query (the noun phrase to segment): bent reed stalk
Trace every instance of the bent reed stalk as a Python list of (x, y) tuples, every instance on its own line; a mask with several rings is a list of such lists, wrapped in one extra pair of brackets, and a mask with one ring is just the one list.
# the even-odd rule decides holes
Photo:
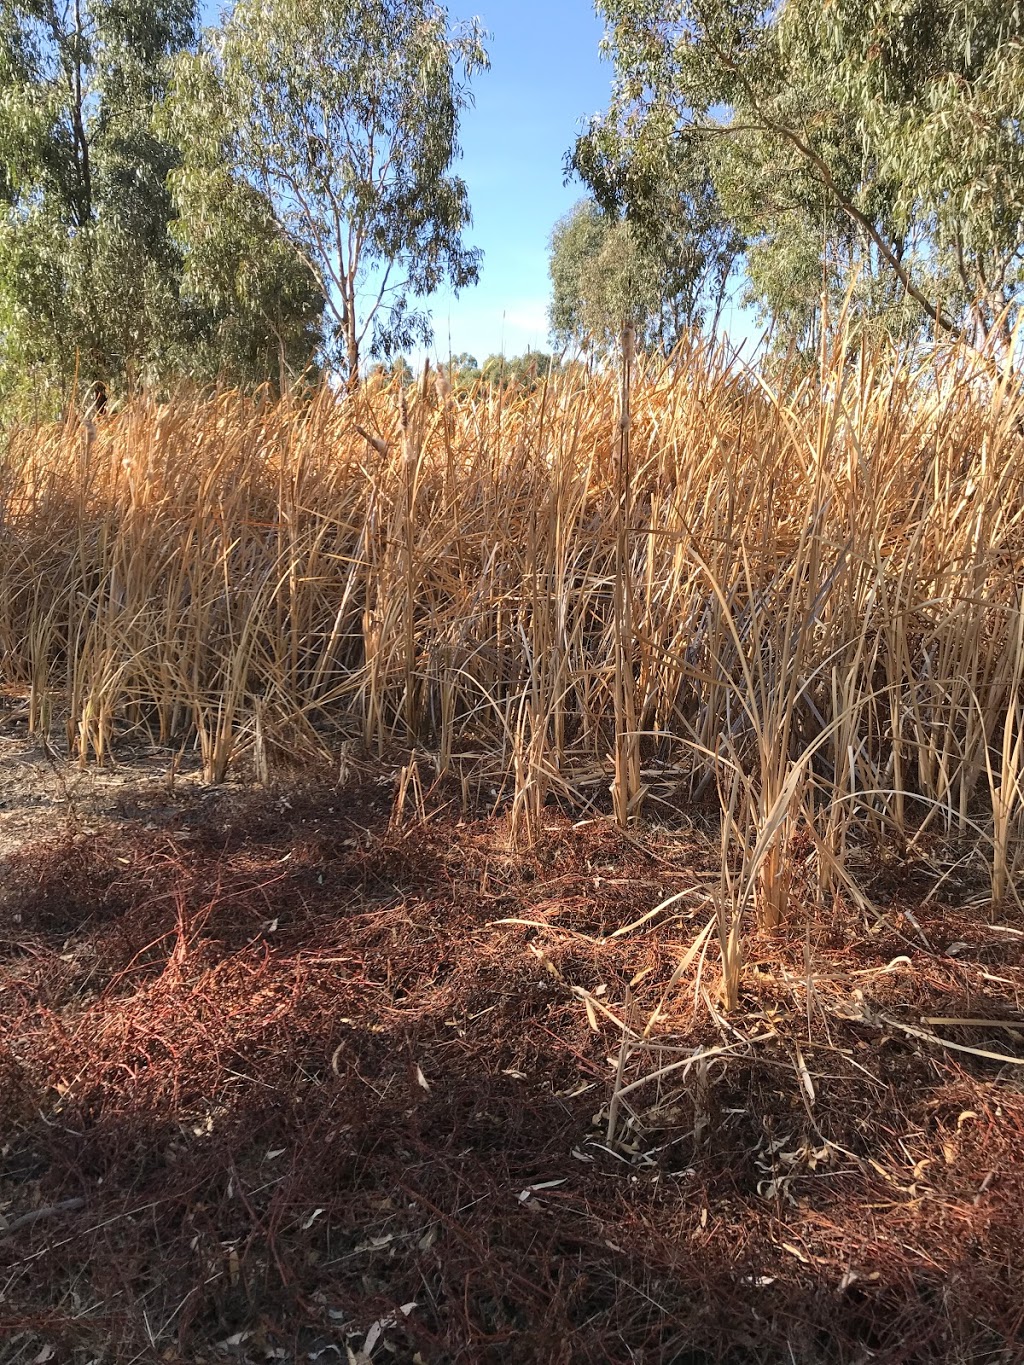
[[(393, 744), (432, 750), (442, 772), (489, 760), (521, 835), (531, 837), (550, 794), (583, 803), (610, 784), (622, 820), (668, 775), (693, 799), (719, 793), (734, 867), (720, 890), (723, 945), (750, 906), (767, 928), (786, 918), (789, 891), (788, 840), (805, 824), (817, 849), (821, 891), (847, 890), (850, 838), (983, 829), (991, 851), (993, 902), (1014, 894), (1024, 791), (1020, 687), (1024, 669), (1024, 471), (1021, 403), (1010, 381), (979, 380), (967, 353), (951, 349), (896, 363), (882, 349), (765, 376), (695, 341), (666, 364), (638, 371), (624, 399), (615, 376), (567, 370), (528, 394), (482, 386), (465, 395), (425, 380), (408, 391), (375, 379), (357, 394), (265, 403), (231, 394), (141, 401), (99, 423), (10, 430), (0, 453), (0, 682), (28, 696), (31, 728), (39, 732), (63, 715), (72, 754), (103, 761), (126, 732), (200, 746), (208, 780), (222, 780), (233, 761), (333, 748), (355, 738), (381, 755)], [(629, 487), (623, 488), (624, 412), (628, 421)]]

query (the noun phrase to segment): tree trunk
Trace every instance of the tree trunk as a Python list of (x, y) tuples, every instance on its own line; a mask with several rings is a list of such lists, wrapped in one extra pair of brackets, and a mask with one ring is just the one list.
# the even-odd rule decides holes
[(346, 339), (346, 352), (347, 362), (346, 387), (349, 393), (355, 392), (358, 388), (360, 383), (359, 364), (359, 350), (358, 339), (351, 333)]
[(346, 390), (351, 394), (358, 389), (360, 382), (359, 365), (360, 351), (354, 289), (351, 280), (346, 281), (348, 295), (345, 299), (342, 314), (342, 323), (346, 355)]

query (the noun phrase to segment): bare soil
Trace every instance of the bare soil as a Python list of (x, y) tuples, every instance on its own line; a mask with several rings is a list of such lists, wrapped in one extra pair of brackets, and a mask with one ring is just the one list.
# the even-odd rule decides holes
[[(468, 818), (442, 786), (417, 813), (396, 820), (394, 773), (365, 773), (342, 787), (314, 780), (266, 790), (206, 789), (155, 752), (106, 773), (68, 770), (7, 721), (0, 739), (0, 1363), (160, 1362), (642, 1362), (646, 1365), (841, 1365), (1024, 1361), (1024, 921), (1007, 914), (994, 926), (969, 876), (949, 877), (958, 849), (906, 858), (875, 850), (867, 886), (878, 914), (813, 901), (808, 859), (794, 847), (799, 896), (784, 932), (750, 942), (742, 1008), (723, 1015), (713, 934), (665, 996), (672, 973), (709, 922), (718, 846), (703, 813), (686, 811), (623, 835), (607, 820), (551, 811), (536, 848), (516, 851), (500, 817)], [(607, 1108), (618, 1067), (629, 1091), (610, 1142)], [(645, 1046), (622, 1049), (622, 1024), (639, 1034), (664, 999)]]

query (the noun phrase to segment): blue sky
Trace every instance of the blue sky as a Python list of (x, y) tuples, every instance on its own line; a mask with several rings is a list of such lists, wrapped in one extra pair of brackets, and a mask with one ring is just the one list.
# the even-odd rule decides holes
[[(614, 67), (598, 55), (603, 26), (589, 0), (448, 0), (452, 20), (478, 15), (491, 35), (488, 45), (492, 68), (474, 79), (475, 107), (464, 112), (460, 140), (465, 154), (458, 168), (467, 183), (475, 222), (466, 239), (485, 251), (480, 284), (455, 298), (441, 293), (428, 301), (435, 328), (434, 357), (443, 360), (463, 352), (474, 354), (481, 363), (491, 353), (517, 354), (531, 348), (549, 349), (547, 310), (549, 300), (548, 251), (550, 234), (557, 220), (586, 194), (578, 180), (564, 185), (564, 158), (586, 118), (607, 108)], [(741, 281), (738, 277), (723, 314), (723, 330), (750, 351), (761, 332), (751, 312), (738, 303)]]
[(468, 350), (480, 360), (503, 349), (508, 355), (547, 345), (548, 243), (553, 224), (585, 194), (580, 183), (564, 186), (563, 160), (585, 118), (607, 107), (613, 67), (598, 57), (602, 29), (591, 0), (479, 0), (475, 4), (456, 1), (448, 6), (453, 20), (478, 15), (490, 33), (491, 70), (474, 79), (475, 107), (464, 114), (460, 138), (465, 155), (458, 169), (468, 186), (475, 224), (466, 239), (485, 251), (480, 284), (455, 299), (443, 293), (430, 299), (435, 329), (435, 350), (442, 358)]

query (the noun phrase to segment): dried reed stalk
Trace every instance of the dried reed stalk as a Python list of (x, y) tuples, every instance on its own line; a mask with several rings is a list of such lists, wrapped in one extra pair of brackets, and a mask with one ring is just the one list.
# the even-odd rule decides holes
[(938, 827), (965, 833), (986, 822), (994, 905), (1014, 896), (1021, 836), (1024, 519), (1021, 401), (1009, 378), (994, 383), (955, 348), (896, 363), (884, 350), (823, 354), (817, 371), (748, 372), (697, 340), (659, 367), (635, 366), (627, 337), (621, 377), (569, 369), (532, 392), (480, 387), (468, 394), (373, 381), (353, 398), (330, 393), (272, 404), (224, 392), (161, 403), (149, 398), (96, 424), (11, 429), (0, 444), (0, 684), (28, 695), (30, 726), (39, 733), (63, 722), (73, 754), (104, 761), (126, 735), (199, 746), (211, 781), (250, 759), (265, 779), (273, 765), (359, 741), (379, 751), (413, 742), (462, 777), (482, 764), (511, 797), (517, 837), (532, 838), (549, 792), (574, 798), (610, 781), (618, 821), (637, 813), (650, 758), (670, 759), (684, 792), (722, 791), (732, 871), (719, 908), (731, 995), (747, 913), (771, 928), (787, 918), (790, 839), (799, 824), (810, 829), (823, 891), (849, 888), (849, 841)]

